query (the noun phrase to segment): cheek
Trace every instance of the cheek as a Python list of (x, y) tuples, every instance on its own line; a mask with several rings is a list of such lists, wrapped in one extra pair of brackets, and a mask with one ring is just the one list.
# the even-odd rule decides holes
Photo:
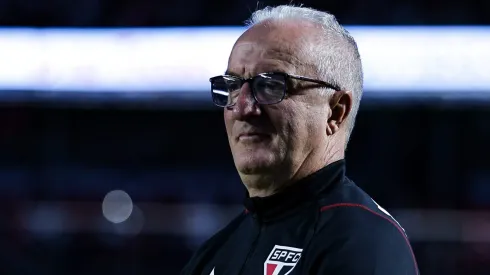
[(326, 130), (325, 126), (327, 120), (322, 118), (325, 114), (311, 108), (300, 114), (295, 114), (297, 115), (291, 117), (291, 127), (294, 132), (294, 136), (297, 138), (299, 143), (305, 143), (303, 144), (314, 142), (317, 138), (321, 137)]
[(288, 113), (282, 117), (283, 119), (274, 123), (278, 129), (280, 134), (280, 140), (282, 144), (289, 147), (292, 146), (297, 146), (297, 145), (305, 142), (308, 137), (308, 124), (306, 120), (300, 116), (293, 114)]
[(305, 123), (306, 123), (304, 115), (301, 114), (304, 112), (298, 112), (296, 106), (291, 106), (286, 104), (282, 106), (283, 108), (274, 109), (269, 111), (270, 118), (272, 123), (280, 135), (282, 139), (286, 141), (295, 139), (302, 131), (305, 127)]
[(231, 111), (229, 111), (225, 109), (223, 115), (224, 122), (227, 134), (230, 135), (231, 133), (233, 123), (231, 117)]

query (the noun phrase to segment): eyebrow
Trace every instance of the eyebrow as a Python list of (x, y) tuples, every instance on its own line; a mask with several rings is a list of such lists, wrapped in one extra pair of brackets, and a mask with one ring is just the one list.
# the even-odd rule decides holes
[[(235, 76), (233, 77), (243, 78), (243, 76), (228, 69), (224, 72), (224, 75)], [(274, 67), (274, 69), (269, 70), (262, 72), (265, 73), (278, 72), (283, 73), (287, 73), (286, 70), (282, 69), (279, 69), (279, 67)]]

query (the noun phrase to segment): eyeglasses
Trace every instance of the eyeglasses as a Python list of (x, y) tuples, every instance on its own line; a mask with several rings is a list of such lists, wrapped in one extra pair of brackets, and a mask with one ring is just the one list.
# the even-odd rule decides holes
[(268, 105), (280, 103), (286, 96), (288, 88), (287, 84), (289, 79), (295, 79), (315, 83), (327, 88), (330, 88), (336, 90), (340, 90), (338, 87), (323, 81), (301, 76), (294, 75), (278, 72), (271, 72), (269, 73), (262, 73), (250, 78), (246, 79), (240, 77), (229, 75), (222, 75), (210, 78), (213, 103), (219, 107), (230, 107), (236, 104), (241, 88), (245, 83), (249, 83), (255, 101), (259, 104), (264, 105)]

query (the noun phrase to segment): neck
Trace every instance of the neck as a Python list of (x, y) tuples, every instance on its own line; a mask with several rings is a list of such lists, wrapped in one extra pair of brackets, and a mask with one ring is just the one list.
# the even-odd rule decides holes
[(248, 191), (250, 197), (265, 197), (270, 196), (276, 193), (313, 173), (334, 162), (344, 158), (344, 149), (337, 146), (326, 146), (325, 150), (313, 150), (300, 162), (296, 166), (292, 165), (288, 165), (288, 167), (281, 166), (268, 173), (248, 175), (240, 174), (242, 180)]

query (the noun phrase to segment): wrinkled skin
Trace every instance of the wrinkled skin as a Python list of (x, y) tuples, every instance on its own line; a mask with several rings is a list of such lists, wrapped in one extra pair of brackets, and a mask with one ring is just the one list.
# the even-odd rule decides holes
[[(280, 103), (272, 105), (256, 105), (248, 83), (242, 87), (236, 105), (224, 110), (224, 119), (230, 146), (236, 167), (251, 196), (266, 196), (276, 193), (282, 188), (336, 160), (343, 158), (345, 137), (339, 130), (350, 109), (351, 103), (350, 92), (337, 91), (334, 95), (329, 97), (320, 94), (317, 86), (313, 88), (312, 83), (301, 81), (292, 81), (288, 91), (288, 96)], [(312, 23), (288, 21), (279, 23), (268, 22), (257, 25), (246, 31), (235, 44), (229, 59), (227, 72), (246, 78), (254, 76), (260, 73), (277, 71), (317, 78), (312, 61), (301, 54), (304, 47), (321, 31)]]

